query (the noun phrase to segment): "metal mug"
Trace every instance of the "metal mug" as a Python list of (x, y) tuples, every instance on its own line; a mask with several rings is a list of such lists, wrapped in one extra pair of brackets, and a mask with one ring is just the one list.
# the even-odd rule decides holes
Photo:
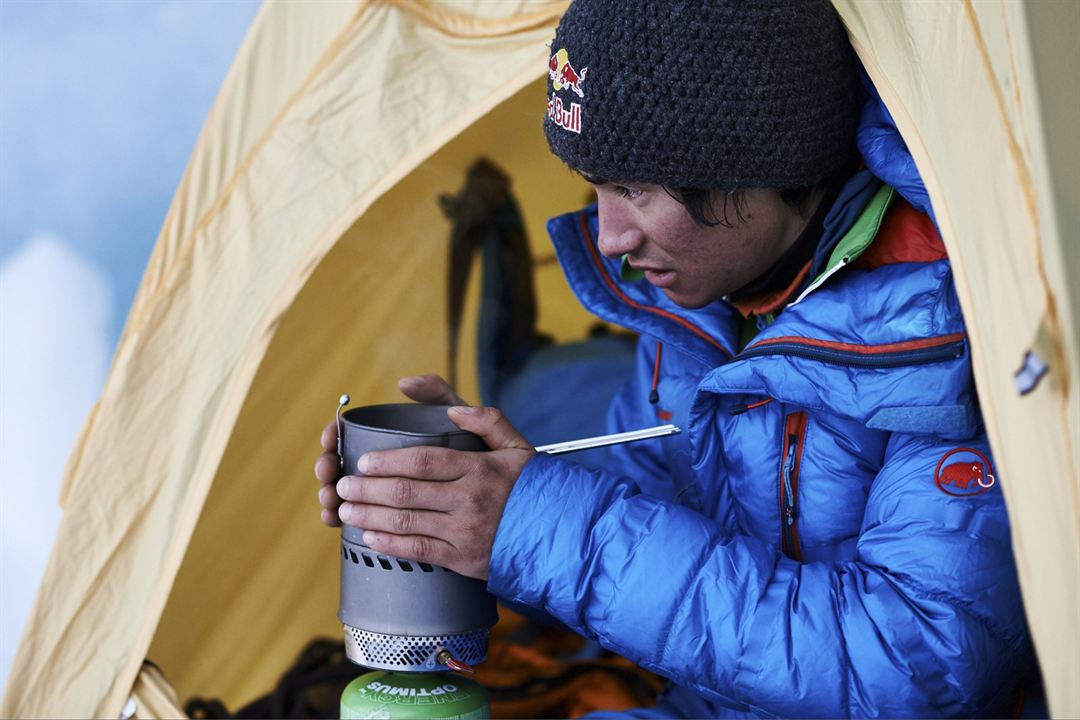
[[(483, 581), (467, 578), (442, 567), (374, 552), (363, 543), (361, 528), (342, 526), (340, 603), (338, 616), (345, 627), (346, 649), (350, 659), (360, 665), (380, 669), (418, 672), (447, 669), (446, 657), (471, 665), (486, 658), (488, 630), (497, 620), (496, 602)], [(339, 419), (340, 449), (345, 474), (354, 474), (358, 458), (370, 451), (429, 445), (468, 451), (483, 451), (489, 449), (480, 437), (457, 428), (447, 417), (447, 406), (402, 403), (357, 407), (345, 411)]]

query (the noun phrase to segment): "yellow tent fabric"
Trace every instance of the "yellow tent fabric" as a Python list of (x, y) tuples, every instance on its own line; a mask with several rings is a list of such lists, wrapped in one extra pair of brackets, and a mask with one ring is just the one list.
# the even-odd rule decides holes
[[(141, 717), (176, 714), (176, 697), (217, 696), (234, 708), (267, 690), (312, 634), (336, 635), (337, 540), (314, 520), (316, 435), (345, 391), (358, 403), (395, 400), (394, 380), (402, 374), (445, 369), (444, 262), (449, 227), (436, 208), (436, 194), (458, 189), (466, 166), (479, 155), (491, 157), (513, 176), (537, 256), (548, 256), (543, 219), (584, 203), (588, 189), (548, 154), (539, 130), (548, 44), (565, 2), (465, 0), (435, 4), (410, 0), (267, 4), (261, 9), (207, 121), (166, 221), (120, 343), (108, 382), (69, 462), (62, 498), (65, 516), (4, 695), (0, 715), (13, 717), (116, 716), (133, 694)], [(915, 155), (956, 268), (976, 359), (976, 378), (1008, 502), (1025, 601), (1055, 716), (1080, 716), (1080, 616), (1080, 488), (1077, 379), (1078, 247), (1065, 241), (1077, 220), (1077, 90), (1068, 75), (1077, 65), (1077, 4), (866, 2), (837, 0), (852, 40)], [(540, 266), (541, 327), (562, 339), (579, 337), (589, 323), (551, 264)], [(1011, 378), (1029, 348), (1051, 365), (1050, 374), (1032, 393), (1020, 397)], [(141, 667), (148, 656), (162, 668), (168, 681)]]
[[(181, 694), (218, 694), (231, 704), (266, 689), (300, 647), (291, 641), (334, 624), (336, 582), (334, 534), (309, 522), (315, 488), (310, 466), (315, 437), (344, 390), (360, 403), (390, 399), (399, 373), (440, 369), (444, 359), (442, 265), (449, 228), (438, 212), (435, 194), (459, 188), (466, 164), (484, 151), (519, 175), (518, 193), (545, 199), (535, 213), (526, 208), (534, 237), (543, 240), (543, 217), (584, 201), (585, 189), (553, 160), (541, 163), (540, 117), (531, 102), (505, 108), (498, 128), (489, 113), (546, 68), (546, 44), (565, 3), (478, 2), (435, 6), (412, 2), (270, 3), (261, 9), (206, 124), (152, 257), (104, 390), (70, 462), (62, 498), (66, 514), (0, 708), (4, 716), (116, 716), (148, 651), (197, 522), (201, 530), (188, 556), (208, 559), (194, 570), (196, 588), (177, 603), (183, 616), (164, 630), (153, 651)], [(221, 665), (239, 685), (189, 683), (185, 675)], [(432, 158), (432, 153), (483, 117), (486, 133), (475, 127), (470, 146)], [(210, 505), (234, 504), (224, 517), (201, 512), (211, 486), (229, 496)], [(288, 311), (295, 303), (317, 313), (318, 323)], [(204, 612), (198, 598), (219, 598), (226, 598)], [(177, 590), (189, 587), (182, 572)], [(187, 664), (172, 660), (187, 651)]]

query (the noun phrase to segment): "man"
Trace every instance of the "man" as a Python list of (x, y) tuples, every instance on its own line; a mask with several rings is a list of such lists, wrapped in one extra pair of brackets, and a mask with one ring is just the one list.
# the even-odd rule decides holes
[[(590, 311), (641, 333), (638, 375), (611, 407), (613, 432), (672, 420), (686, 431), (672, 442), (622, 446), (602, 473), (541, 455), (492, 408), (453, 408), (450, 418), (486, 439), (493, 452), (470, 454), (430, 448), (370, 454), (335, 487), (337, 457), (327, 452), (317, 463), (324, 520), (366, 527), (365, 542), (380, 552), (436, 563), (486, 581), (497, 596), (540, 609), (673, 682), (653, 716), (1003, 715), (1015, 710), (1017, 683), (1033, 665), (1012, 558), (1004, 503), (977, 408), (968, 346), (945, 251), (931, 220), (883, 183), (897, 168), (864, 142), (863, 170), (854, 147), (860, 94), (849, 46), (832, 7), (818, 0), (638, 3), (577, 0), (562, 19), (552, 46), (545, 132), (553, 152), (597, 187), (598, 206), (553, 220), (549, 227), (568, 280)], [(460, 403), (446, 384), (428, 375), (403, 381), (402, 390), (415, 400)], [(863, 125), (862, 140), (882, 130)]]

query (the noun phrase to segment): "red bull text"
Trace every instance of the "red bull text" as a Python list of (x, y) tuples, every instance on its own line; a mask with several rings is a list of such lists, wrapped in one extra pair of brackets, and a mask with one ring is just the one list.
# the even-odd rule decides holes
[(547, 104), (547, 117), (553, 121), (556, 125), (572, 132), (580, 134), (581, 130), (581, 105), (577, 103), (570, 103), (569, 109), (566, 108), (561, 98), (552, 93)]

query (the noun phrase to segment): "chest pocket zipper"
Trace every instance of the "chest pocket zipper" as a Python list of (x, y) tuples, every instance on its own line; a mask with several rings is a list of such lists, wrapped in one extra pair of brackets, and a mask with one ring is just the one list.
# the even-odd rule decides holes
[(783, 437), (782, 459), (778, 492), (779, 496), (782, 552), (789, 557), (801, 562), (802, 554), (798, 531), (799, 507), (798, 503), (800, 470), (806, 430), (807, 413), (803, 411), (786, 415)]

